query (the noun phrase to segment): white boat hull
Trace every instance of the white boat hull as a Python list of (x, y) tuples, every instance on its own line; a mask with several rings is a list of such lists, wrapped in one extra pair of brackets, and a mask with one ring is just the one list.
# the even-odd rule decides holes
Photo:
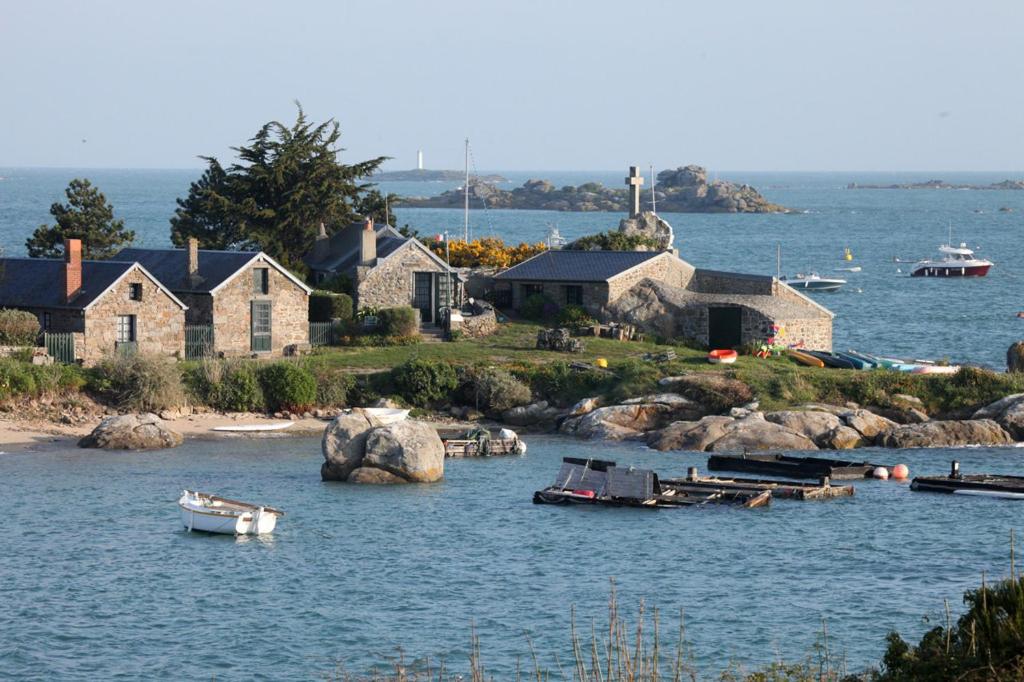
[(282, 430), (291, 427), (295, 423), (291, 421), (285, 422), (278, 422), (266, 424), (248, 424), (219, 426), (211, 428), (213, 431), (224, 432), (262, 432)]
[(362, 408), (363, 413), (376, 424), (381, 426), (396, 423), (405, 420), (411, 410), (406, 409), (388, 408)]
[(181, 520), (187, 530), (232, 535), (254, 535), (269, 534), (275, 529), (278, 513), (274, 510), (253, 506), (249, 509), (241, 509), (226, 505), (218, 506), (216, 502), (211, 504), (187, 490), (178, 501)]

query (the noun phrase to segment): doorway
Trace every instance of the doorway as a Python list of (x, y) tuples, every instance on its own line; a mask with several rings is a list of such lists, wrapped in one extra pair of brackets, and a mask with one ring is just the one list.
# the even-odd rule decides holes
[(432, 305), (433, 273), (427, 272), (414, 272), (414, 286), (412, 306), (420, 311), (420, 318), (422, 323), (429, 323), (433, 322)]
[(741, 344), (742, 330), (742, 309), (738, 307), (708, 307), (708, 346), (712, 349), (727, 349), (736, 347)]

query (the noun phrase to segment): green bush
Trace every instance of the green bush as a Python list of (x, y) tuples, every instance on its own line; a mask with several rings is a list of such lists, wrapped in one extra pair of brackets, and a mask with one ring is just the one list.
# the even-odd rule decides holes
[(260, 383), (267, 407), (270, 411), (285, 410), (296, 412), (302, 412), (310, 408), (317, 402), (317, 386), (315, 378), (310, 371), (294, 362), (283, 361), (264, 366), (260, 374)]
[(478, 365), (458, 367), (457, 373), (459, 380), (459, 395), (465, 404), (472, 405), (478, 409), (501, 411), (529, 403), (532, 397), (530, 387), (506, 370), (498, 367)]
[(240, 412), (263, 411), (266, 407), (265, 397), (262, 390), (260, 375), (254, 363), (244, 361), (228, 362), (224, 370), (215, 405), (219, 409), (225, 411)]
[(519, 308), (519, 313), (525, 318), (531, 320), (538, 321), (551, 319), (558, 311), (557, 305), (549, 298), (542, 294), (532, 294), (525, 298)]
[(319, 284), (319, 288), (324, 291), (351, 295), (353, 292), (352, 280), (347, 274), (338, 274), (332, 278), (324, 281)]
[(450, 395), (459, 384), (455, 369), (446, 362), (424, 360), (413, 358), (394, 368), (391, 373), (394, 386), (398, 394), (409, 403), (418, 406), (426, 406)]
[(624, 251), (655, 250), (661, 249), (659, 242), (653, 238), (637, 234), (626, 234), (613, 230), (606, 232), (582, 237), (569, 244), (566, 248), (570, 250), (601, 250)]
[(381, 309), (377, 314), (380, 335), (395, 337), (410, 337), (418, 333), (419, 321), (419, 315), (417, 310), (409, 306), (394, 307)]
[(582, 306), (574, 305), (566, 305), (559, 310), (557, 317), (558, 325), (564, 327), (585, 327), (594, 325), (596, 321)]
[(583, 398), (604, 394), (616, 380), (614, 376), (594, 370), (576, 370), (565, 362), (554, 362), (541, 365), (532, 365), (514, 370), (515, 375), (530, 385), (534, 393), (552, 404), (569, 405)]
[(316, 382), (316, 404), (321, 407), (345, 407), (349, 405), (350, 396), (356, 384), (355, 376), (350, 372), (342, 368), (332, 367), (324, 362), (309, 358), (305, 364), (306, 369), (313, 375)]
[(103, 360), (89, 371), (87, 387), (106, 401), (122, 409), (137, 411), (157, 411), (187, 405), (187, 396), (180, 369), (174, 361), (164, 357), (133, 353), (116, 353)]
[(309, 321), (322, 322), (338, 319), (345, 321), (351, 320), (353, 316), (353, 301), (350, 295), (339, 293), (335, 293), (324, 291), (316, 291), (309, 297)]
[(39, 321), (35, 315), (27, 311), (8, 309), (0, 309), (0, 345), (15, 346), (35, 346), (40, 330)]

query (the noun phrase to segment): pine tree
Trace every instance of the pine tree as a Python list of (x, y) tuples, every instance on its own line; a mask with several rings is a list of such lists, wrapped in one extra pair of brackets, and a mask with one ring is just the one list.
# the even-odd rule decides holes
[(233, 148), (239, 160), (224, 170), (214, 158), (204, 157), (209, 165), (202, 178), (191, 186), (188, 197), (178, 200), (179, 206), (172, 221), (172, 241), (181, 245), (190, 237), (198, 238), (201, 246), (209, 248), (259, 248), (292, 269), (303, 269), (301, 259), (311, 248), (321, 222), (330, 226), (343, 226), (357, 219), (365, 196), (373, 185), (359, 182), (373, 173), (387, 157), (380, 157), (349, 165), (338, 162), (340, 127), (333, 119), (315, 125), (308, 121), (299, 103), (296, 122), (290, 127), (276, 121), (267, 122), (246, 145)]
[(105, 196), (86, 179), (72, 179), (65, 191), (67, 204), (55, 203), (51, 205), (50, 212), (56, 220), (56, 225), (40, 225), (25, 243), (29, 256), (35, 258), (60, 258), (63, 254), (63, 241), (67, 238), (77, 238), (82, 240), (83, 256), (89, 259), (109, 259), (135, 239), (135, 232), (124, 229), (124, 220), (114, 219), (113, 208), (107, 201)]

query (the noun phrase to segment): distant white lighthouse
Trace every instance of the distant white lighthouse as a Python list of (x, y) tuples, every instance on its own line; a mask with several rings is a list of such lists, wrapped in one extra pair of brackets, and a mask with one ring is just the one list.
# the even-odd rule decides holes
[(423, 154), (422, 150), (418, 150), (417, 155), (417, 170), (424, 170), (423, 159)]

